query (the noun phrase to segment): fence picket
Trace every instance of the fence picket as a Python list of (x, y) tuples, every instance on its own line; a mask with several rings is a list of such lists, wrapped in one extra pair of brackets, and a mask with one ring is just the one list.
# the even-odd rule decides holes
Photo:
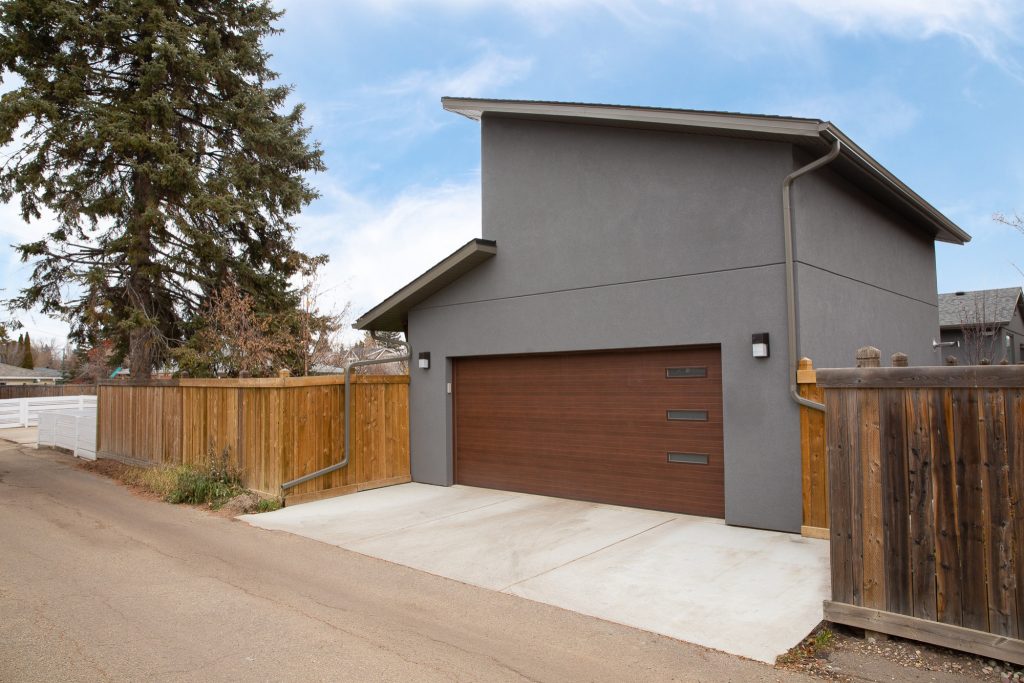
[[(817, 370), (817, 384), (824, 389), (829, 477), (833, 595), (824, 608), (827, 619), (1024, 664), (1024, 507), (1024, 366), (956, 367), (935, 368), (878, 368)], [(882, 521), (882, 547), (879, 553), (879, 516)]]
[[(333, 376), (317, 378), (295, 378), (167, 381), (141, 385), (105, 381), (99, 388), (100, 419), (96, 446), (102, 456), (143, 464), (200, 463), (211, 447), (218, 453), (227, 448), (233, 461), (240, 467), (246, 487), (277, 496), (282, 483), (339, 461), (343, 451), (343, 413), (344, 386), (340, 378)], [(287, 494), (291, 502), (410, 480), (407, 397), (408, 376), (357, 375), (352, 378), (352, 465), (341, 471), (301, 484)]]

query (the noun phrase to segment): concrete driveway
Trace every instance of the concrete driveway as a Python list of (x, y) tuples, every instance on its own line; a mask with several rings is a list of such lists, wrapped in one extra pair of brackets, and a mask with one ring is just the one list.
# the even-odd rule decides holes
[(518, 596), (769, 663), (805, 636), (822, 619), (822, 603), (829, 591), (828, 543), (792, 535), (726, 526), (721, 520), (460, 486), (446, 488), (412, 483), (286, 508), (276, 512), (242, 517), (253, 526), (285, 531), (462, 582)]
[(474, 587), (290, 534), (269, 532), (186, 506), (175, 506), (141, 497), (106, 478), (85, 471), (71, 456), (0, 441), (0, 681), (168, 681), (232, 681), (529, 682), (720, 681), (812, 683), (808, 677), (506, 594)]

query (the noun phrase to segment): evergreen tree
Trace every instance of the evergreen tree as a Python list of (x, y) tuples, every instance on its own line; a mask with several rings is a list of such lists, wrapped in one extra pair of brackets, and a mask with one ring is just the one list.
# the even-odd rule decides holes
[(3, 0), (0, 9), (0, 76), (15, 73), (22, 83), (0, 97), (0, 142), (14, 151), (0, 167), (0, 201), (20, 197), (21, 216), (27, 221), (39, 218), (44, 208), (56, 214), (58, 226), (43, 239), (18, 246), (22, 260), (34, 262), (31, 281), (8, 305), (17, 310), (36, 306), (71, 323), (74, 342), (92, 347), (102, 339), (115, 341), (117, 354), (128, 355), (133, 379), (147, 378), (165, 349), (189, 337), (191, 321), (205, 299), (228, 284), (242, 289), (264, 314), (296, 310), (299, 295), (289, 283), (293, 275), (326, 262), (325, 256), (310, 257), (294, 249), (292, 217), (317, 196), (304, 175), (324, 169), (318, 144), (309, 142), (301, 104), (282, 112), (291, 87), (278, 85), (262, 43), (282, 15), (263, 0)]
[(24, 335), (22, 345), (22, 356), (20, 365), (22, 368), (31, 370), (35, 368), (30, 336), (27, 331)]
[(17, 340), (14, 344), (14, 348), (8, 350), (8, 353), (5, 358), (5, 363), (11, 365), (20, 366), (23, 360), (24, 354), (24, 335), (19, 333)]

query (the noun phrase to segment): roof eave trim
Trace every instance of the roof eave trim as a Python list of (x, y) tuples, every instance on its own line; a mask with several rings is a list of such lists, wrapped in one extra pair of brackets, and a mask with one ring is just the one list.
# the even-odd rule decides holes
[(845, 156), (879, 179), (932, 224), (936, 226), (938, 233), (935, 239), (956, 244), (965, 244), (971, 240), (971, 236), (956, 225), (937, 209), (910, 188), (841, 131), (829, 122), (822, 127), (822, 134), (841, 142)]
[(517, 101), (485, 100), (466, 98), (442, 97), (442, 106), (446, 110), (479, 122), (484, 114), (522, 115), (536, 117), (590, 119), (624, 123), (642, 123), (751, 132), (814, 138), (819, 136), (821, 122), (817, 120), (780, 117), (765, 117), (756, 115), (690, 111), (625, 106)]
[[(470, 241), (358, 318), (352, 327), (360, 330), (371, 329), (383, 317), (403, 308), (407, 309), (434, 293), (428, 289), (447, 273), (473, 257), (478, 257), (481, 261), (496, 255), (497, 247), (494, 241), (477, 238)], [(430, 292), (423, 294), (425, 290)]]

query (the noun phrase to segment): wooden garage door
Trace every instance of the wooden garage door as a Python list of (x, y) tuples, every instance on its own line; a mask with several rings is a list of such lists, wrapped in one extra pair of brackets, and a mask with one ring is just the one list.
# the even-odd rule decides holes
[(716, 517), (724, 517), (721, 364), (719, 347), (473, 358), (459, 359), (454, 363), (455, 479), (462, 484)]

